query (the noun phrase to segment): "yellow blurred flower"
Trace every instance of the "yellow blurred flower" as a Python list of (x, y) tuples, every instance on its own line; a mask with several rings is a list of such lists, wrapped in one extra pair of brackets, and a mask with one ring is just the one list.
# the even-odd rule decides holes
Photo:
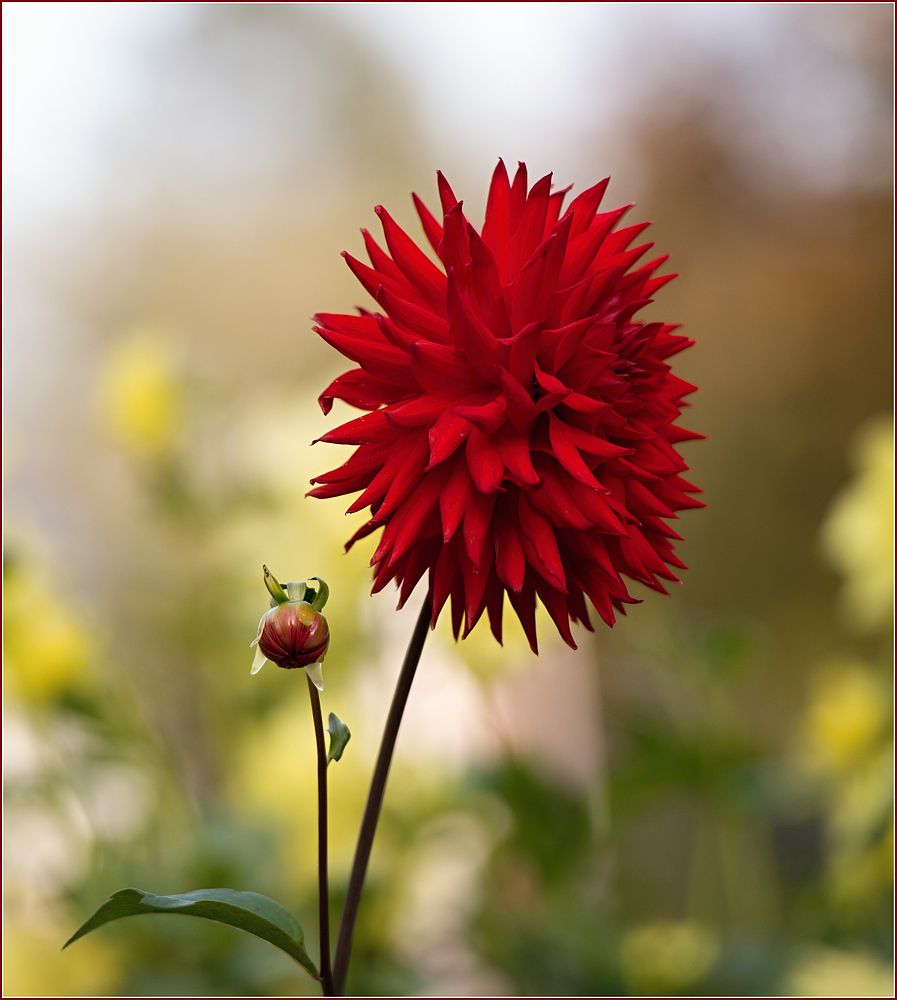
[(8, 693), (32, 703), (39, 703), (47, 700), (66, 688), (84, 681), (88, 675), (92, 644), (87, 629), (60, 597), (48, 592), (48, 586), (27, 568), (17, 568), (4, 575), (4, 647), (5, 677)]
[(104, 421), (115, 438), (126, 448), (138, 454), (159, 458), (170, 453), (180, 427), (183, 403), (181, 386), (172, 354), (162, 331), (150, 326), (141, 326), (131, 331), (111, 347), (101, 374), (99, 386), (99, 400)]
[(71, 931), (68, 927), (31, 928), (9, 921), (5, 926), (3, 938), (3, 996), (34, 997), (52, 997), (105, 996), (114, 995), (121, 964), (117, 949), (98, 936), (85, 940), (82, 948), (62, 952), (60, 944)]
[(842, 598), (845, 614), (858, 631), (868, 632), (887, 625), (890, 620), (893, 602), (894, 500), (894, 473), (893, 430), (889, 420), (880, 419), (866, 426), (858, 436), (854, 448), (857, 475), (835, 500), (823, 525), (821, 538), (824, 551), (832, 563), (845, 577)]
[(662, 995), (681, 992), (699, 981), (710, 972), (719, 954), (719, 943), (717, 935), (704, 925), (689, 921), (668, 921), (641, 925), (627, 931), (621, 942), (620, 955), (623, 977), (633, 994)]
[(860, 662), (847, 661), (825, 668), (817, 677), (814, 691), (804, 719), (801, 747), (807, 756), (810, 769), (830, 773), (840, 773), (856, 764), (874, 747), (888, 717), (889, 701), (870, 670)]
[(863, 952), (852, 952), (821, 948), (811, 953), (793, 969), (784, 987), (783, 996), (832, 997), (893, 997), (893, 970), (879, 960)]

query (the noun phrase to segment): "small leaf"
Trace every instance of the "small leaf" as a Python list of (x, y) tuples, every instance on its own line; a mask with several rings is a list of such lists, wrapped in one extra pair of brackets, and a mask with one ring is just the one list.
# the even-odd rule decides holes
[(351, 736), (349, 729), (332, 711), (329, 715), (327, 731), (331, 736), (328, 760), (338, 761), (341, 757), (344, 750)]
[(164, 913), (198, 916), (233, 926), (269, 942), (285, 952), (306, 969), (313, 978), (319, 979), (317, 969), (305, 949), (303, 931), (293, 915), (278, 903), (263, 895), (248, 891), (239, 891), (223, 888), (199, 890), (177, 895), (159, 896), (134, 888), (125, 888), (113, 894), (72, 936), (63, 947), (67, 947), (80, 937), (106, 923), (122, 917), (153, 913)]

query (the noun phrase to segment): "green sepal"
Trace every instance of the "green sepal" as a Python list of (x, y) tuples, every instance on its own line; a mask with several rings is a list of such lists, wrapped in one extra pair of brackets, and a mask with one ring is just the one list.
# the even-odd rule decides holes
[(332, 712), (329, 715), (327, 731), (331, 736), (328, 756), (328, 760), (338, 761), (342, 755), (351, 735), (348, 727)]
[(329, 596), (329, 587), (320, 577), (310, 577), (309, 579), (317, 581), (318, 585), (317, 591), (312, 598), (310, 602), (313, 608), (319, 612), (324, 608)]
[(305, 949), (303, 931), (293, 915), (278, 903), (268, 897), (249, 891), (239, 891), (222, 888), (198, 890), (178, 895), (159, 896), (134, 888), (125, 888), (114, 893), (70, 938), (62, 948), (67, 947), (82, 936), (110, 921), (129, 916), (154, 913), (164, 913), (197, 916), (233, 926), (269, 942), (288, 954), (314, 978), (319, 979), (318, 971)]
[(279, 605), (288, 602), (290, 597), (266, 566), (263, 566), (264, 578), (265, 584), (271, 596)]
[(299, 602), (304, 601), (308, 588), (305, 582), (287, 582), (284, 586), (289, 598), (290, 602)]

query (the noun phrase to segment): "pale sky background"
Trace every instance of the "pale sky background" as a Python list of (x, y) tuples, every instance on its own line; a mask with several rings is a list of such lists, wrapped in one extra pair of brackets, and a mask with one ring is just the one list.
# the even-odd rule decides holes
[[(828, 87), (812, 80), (818, 96), (808, 117), (805, 87), (812, 76), (812, 60), (783, 67), (776, 58), (784, 28), (798, 4), (722, 4), (432, 3), (428, 4), (316, 4), (320, 12), (339, 21), (382, 54), (394, 70), (412, 82), (423, 128), (435, 160), (457, 164), (462, 156), (478, 171), (500, 155), (527, 160), (534, 176), (555, 164), (539, 162), (545, 150), (568, 146), (579, 136), (612, 131), (615, 118), (656, 93), (658, 109), (674, 98), (658, 81), (683, 70), (683, 55), (765, 67), (751, 75), (754, 107), (777, 133), (784, 154), (828, 184), (838, 177), (838, 151), (850, 142), (850, 115), (843, 110), (871, 99), (851, 75), (826, 73)], [(46, 211), (87, 208), (104, 188), (104, 139), (151, 84), (146, 53), (176, 36), (191, 16), (191, 4), (3, 3), (4, 161), (7, 226), (33, 225)]]

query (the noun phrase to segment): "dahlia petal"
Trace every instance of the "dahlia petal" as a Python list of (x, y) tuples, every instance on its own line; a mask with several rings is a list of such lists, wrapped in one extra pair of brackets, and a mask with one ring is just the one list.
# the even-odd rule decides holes
[(583, 275), (586, 269), (596, 257), (605, 240), (618, 220), (625, 213), (626, 209), (621, 209), (616, 212), (605, 213), (597, 224), (573, 237), (574, 226), (573, 217), (568, 216), (571, 220), (571, 229), (568, 247), (563, 266), (557, 279), (559, 287), (566, 288), (577, 282)]
[(381, 274), (390, 277), (396, 281), (403, 282), (404, 278), (400, 270), (392, 259), (379, 245), (367, 229), (363, 228), (361, 231), (372, 267)]
[(629, 505), (638, 516), (649, 515), (664, 517), (676, 517), (674, 513), (636, 478), (632, 477), (626, 483), (627, 493), (631, 495)]
[(479, 569), (462, 551), (460, 562), (461, 574), (463, 585), (465, 620), (464, 638), (469, 633), (485, 610), (486, 592), (493, 571), (491, 565)]
[(419, 537), (425, 537), (422, 530), (435, 511), (438, 519), (438, 506), (439, 496), (448, 478), (448, 471), (443, 465), (429, 472), (421, 479), (414, 492), (401, 507), (394, 518), (400, 525), (389, 561), (391, 563), (397, 561)]
[(408, 555), (406, 564), (399, 575), (402, 579), (400, 597), (397, 607), (397, 611), (403, 607), (424, 574), (438, 557), (441, 546), (438, 538), (426, 540), (413, 547)]
[(497, 493), (486, 494), (476, 491), (472, 491), (464, 515), (463, 537), (467, 554), (477, 569), (481, 568), (496, 500)]
[(530, 451), (530, 439), (529, 434), (519, 434), (506, 427), (499, 433), (499, 451), (501, 459), (511, 476), (523, 484), (532, 486), (539, 484), (539, 477), (534, 467)]
[(385, 286), (380, 285), (376, 295), (378, 302), (390, 317), (412, 332), (439, 343), (449, 343), (448, 332), (445, 318), (436, 314), (432, 310), (420, 306), (399, 296)]
[[(583, 343), (586, 333), (596, 322), (594, 317), (588, 316), (561, 327), (542, 331), (538, 353), (539, 365), (543, 372), (557, 372), (572, 356), (578, 347)], [(559, 390), (567, 387), (559, 382), (552, 388)]]
[(568, 612), (572, 621), (579, 621), (589, 632), (594, 632), (595, 630), (591, 623), (587, 607), (584, 600), (582, 591), (577, 587), (572, 587), (567, 596), (567, 602)]
[(633, 454), (633, 449), (611, 443), (602, 438), (586, 432), (577, 427), (562, 421), (553, 414), (550, 414), (550, 426), (555, 425), (556, 430), (563, 433), (567, 440), (577, 449), (604, 459)]
[(380, 205), (374, 209), (382, 224), (388, 248), (397, 266), (405, 276), (418, 290), (423, 298), (431, 305), (438, 309), (444, 309), (446, 277), (394, 221), (386, 210)]
[(514, 235), (519, 225), (527, 200), (527, 166), (518, 160), (518, 167), (510, 189), (508, 215), (508, 235), (509, 239)]
[(532, 503), (546, 513), (557, 526), (566, 526), (581, 530), (585, 530), (592, 527), (592, 523), (578, 508), (569, 493), (565, 490), (557, 476), (540, 464), (542, 486), (529, 494)]
[(520, 434), (529, 430), (535, 422), (539, 412), (530, 395), (523, 387), (520, 382), (504, 369), (500, 369), (500, 376), (501, 384), (505, 394), (503, 398), (506, 402), (506, 410), (514, 427)]
[(440, 200), (444, 216), (449, 214), (452, 210), (458, 204), (458, 200), (454, 194), (448, 182), (441, 171), (437, 171), (437, 182)]
[(520, 593), (523, 587), (526, 569), (526, 557), (520, 535), (507, 516), (496, 516), (494, 537), (495, 561), (495, 569), (502, 582), (513, 592)]
[(450, 399), (473, 395), (479, 392), (488, 391), (489, 386), (460, 353), (449, 346), (421, 341), (417, 341), (411, 347), (411, 374), (423, 389), (435, 395)]
[(443, 399), (426, 394), (396, 406), (388, 407), (383, 411), (388, 421), (392, 424), (404, 427), (412, 427), (431, 424), (446, 410), (446, 403)]
[[(384, 561), (386, 557), (391, 551), (394, 545), (401, 523), (402, 522), (395, 516), (385, 523), (384, 529), (376, 549), (370, 560), (370, 566), (374, 567)], [(372, 521), (368, 523), (371, 525), (372, 530), (379, 525)]]
[(504, 466), (497, 444), (492, 440), (492, 436), (484, 434), (474, 426), (467, 440), (466, 449), (467, 464), (474, 484), (481, 493), (490, 493), (497, 490), (503, 478)]
[(602, 532), (613, 534), (623, 535), (627, 534), (627, 529), (601, 493), (585, 485), (571, 476), (565, 484), (578, 509)]
[[(345, 513), (350, 514), (355, 513), (373, 504), (383, 500), (394, 478), (402, 464), (402, 453), (394, 450), (391, 456), (372, 478), (358, 498), (351, 504)], [(351, 492), (349, 489), (343, 492)], [(317, 492), (312, 494), (318, 496)]]
[(512, 590), (508, 592), (510, 602), (520, 620), (533, 653), (538, 655), (538, 647), (535, 622), (535, 587), (533, 581), (533, 574), (529, 573), (528, 578), (519, 594)]
[(555, 588), (566, 593), (566, 578), (557, 543), (554, 527), (549, 519), (532, 505), (526, 495), (521, 491), (518, 497), (518, 514), (521, 526), (521, 536), (528, 563)]
[(616, 359), (613, 354), (583, 344), (578, 346), (570, 360), (563, 365), (558, 374), (562, 381), (574, 390), (587, 395), (589, 389), (595, 385), (600, 377)]
[(426, 236), (435, 253), (442, 237), (442, 227), (417, 195), (413, 193), (412, 198)]
[(389, 384), (359, 368), (351, 370), (335, 379), (319, 397), (318, 402), (325, 416), (331, 411), (334, 399), (341, 399), (350, 405), (360, 409), (372, 410), (407, 396), (408, 390), (400, 386)]
[(602, 253), (608, 256), (623, 252), (637, 237), (650, 226), (650, 222), (642, 222), (613, 232), (608, 235), (602, 247)]
[(509, 401), (504, 396), (499, 396), (485, 404), (460, 406), (453, 408), (452, 412), (468, 421), (485, 434), (493, 433), (505, 424), (508, 416)]
[(403, 276), (401, 281), (380, 272), (369, 267), (346, 252), (341, 253), (350, 269), (371, 297), (377, 299), (379, 289), (381, 285), (400, 297), (413, 300), (422, 306), (426, 307), (428, 303), (415, 286)]
[(453, 539), (443, 546), (431, 572), (430, 585), (431, 605), (432, 603), (431, 628), (435, 628), (438, 616), (451, 592), (456, 574), (459, 572), (459, 562), (457, 554), (457, 539)]
[[(651, 278), (645, 285), (645, 294), (653, 298), (654, 294), (662, 287), (670, 281), (680, 276), (676, 273), (666, 274), (655, 278)], [(665, 257), (660, 259), (661, 265), (668, 258), (665, 254)]]
[(350, 480), (361, 474), (377, 472), (394, 452), (390, 442), (374, 445), (367, 445), (359, 447), (345, 463), (328, 473), (324, 473), (310, 480), (311, 484), (320, 483), (335, 483)]
[(462, 203), (458, 202), (445, 216), (443, 235), (437, 250), (438, 255), (443, 262), (447, 272), (452, 268), (456, 269), (456, 273), (466, 276), (470, 269), (471, 260), (468, 242), (467, 225), (463, 215)]
[(439, 502), (440, 512), (443, 529), (443, 540), (446, 544), (451, 540), (461, 522), (466, 508), (473, 493), (472, 486), (464, 461), (459, 459), (455, 464), (445, 488), (441, 494)]
[(454, 638), (457, 641), (460, 635), (465, 611), (464, 588), (464, 580), (459, 572), (456, 576), (451, 592), (451, 614), (452, 630)]
[(325, 340), (347, 357), (359, 364), (366, 373), (391, 384), (397, 385), (409, 390), (419, 390), (419, 386), (412, 373), (413, 368), (409, 364), (408, 355), (391, 344), (362, 341), (323, 327), (315, 327), (315, 331)]
[[(305, 497), (326, 498), (332, 498), (356, 492), (367, 488), (373, 475), (371, 472), (357, 476), (350, 480), (345, 480), (338, 483), (320, 485), (307, 492)], [(362, 507), (367, 505), (362, 503)]]
[(511, 306), (512, 329), (519, 330), (529, 323), (542, 320), (554, 295), (566, 250), (571, 219), (567, 218), (557, 225), (546, 240), (536, 250), (531, 257), (522, 267), (515, 283)]
[(573, 187), (569, 185), (565, 188), (550, 192), (548, 210), (546, 220), (546, 231), (550, 231), (559, 220), (563, 202), (566, 196)]
[(608, 552), (601, 535), (595, 532), (572, 532), (568, 530), (559, 533), (561, 538), (572, 554), (576, 565), (581, 564), (583, 560), (597, 567), (611, 578), (618, 578), (619, 575)]
[(410, 353), (411, 344), (419, 338), (388, 317), (377, 314), (376, 318), (380, 329), (383, 334), (385, 340), (401, 350), (405, 353)]
[(363, 445), (395, 440), (397, 435), (396, 430), (391, 427), (384, 411), (378, 410), (363, 415), (327, 432), (313, 442), (322, 441), (328, 443)]
[(463, 417), (456, 413), (444, 411), (427, 434), (430, 448), (429, 468), (431, 468), (443, 462), (452, 455), (466, 439), (472, 428), (472, 424)]
[(412, 491), (417, 485), (426, 470), (429, 452), (427, 437), (423, 433), (407, 436), (400, 451), (396, 453), (403, 459), (390, 484), (382, 505), (377, 511), (376, 520), (383, 521), (408, 497), (412, 496)]
[(350, 314), (319, 313), (314, 316), (313, 321), (324, 328), (346, 336), (356, 340), (382, 342), (383, 338), (380, 332), (374, 317), (367, 313), (358, 316)]
[[(552, 174), (547, 174), (535, 183), (530, 191), (523, 208), (518, 226), (503, 252), (499, 261), (500, 274), (504, 283), (508, 283), (529, 259), (543, 241)], [(512, 214), (514, 209), (517, 180), (521, 175), (519, 170), (512, 189)], [(511, 229), (515, 229), (512, 216)]]
[(564, 641), (573, 649), (578, 649), (569, 627), (569, 620), (566, 594), (559, 591), (548, 585), (541, 579), (537, 577), (533, 580), (536, 592), (555, 624)]
[(500, 585), (494, 572), (487, 587), (486, 604), (491, 631), (497, 642), (502, 646), (502, 624), (504, 597), (504, 590)]
[(571, 231), (571, 238), (581, 235), (590, 227), (609, 183), (609, 178), (605, 178), (579, 195), (572, 201), (565, 214), (571, 216), (573, 220)]
[(585, 485), (600, 488), (600, 484), (586, 464), (576, 447), (572, 442), (566, 431), (568, 425), (564, 425), (553, 413), (549, 412), (549, 431), (552, 449), (561, 465), (573, 476)]
[(483, 379), (490, 383), (495, 383), (497, 372), (498, 342), (494, 335), (479, 318), (472, 306), (470, 296), (465, 292), (461, 297), (458, 305), (461, 311), (456, 328), (459, 334), (458, 345), (463, 351), (466, 358)]
[(381, 526), (369, 521), (357, 530), (344, 546), (345, 551), (348, 552), (356, 542), (371, 534)]
[(482, 234), (483, 240), (497, 260), (509, 238), (510, 204), (510, 196), (511, 188), (508, 175), (503, 162), (500, 158), (493, 174), (488, 195)]
[(502, 294), (498, 268), (494, 255), (490, 248), (474, 229), (468, 225), (468, 245), (471, 258), (471, 265), (468, 286), (471, 297), (476, 309), (496, 338), (501, 339), (511, 336), (510, 318)]
[(691, 440), (706, 440), (708, 436), (670, 424), (664, 428), (662, 432), (670, 442), (674, 444), (682, 441)]

